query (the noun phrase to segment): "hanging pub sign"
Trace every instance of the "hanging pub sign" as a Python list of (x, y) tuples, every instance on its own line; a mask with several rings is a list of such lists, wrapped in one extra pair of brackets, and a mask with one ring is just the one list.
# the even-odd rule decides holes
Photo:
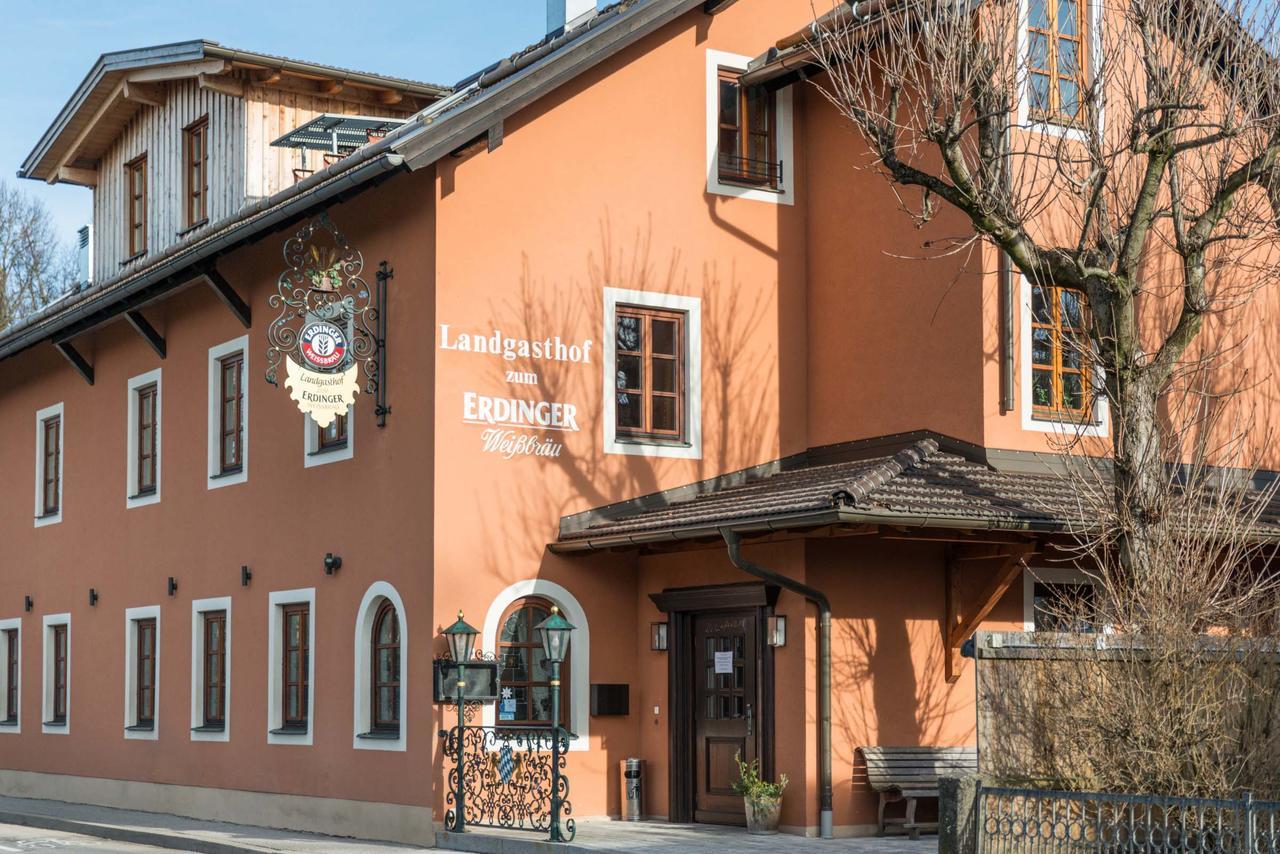
[(278, 279), (278, 290), (267, 302), (280, 313), (268, 329), (267, 381), (278, 386), (278, 370), (282, 360), (286, 370), (284, 384), (300, 410), (322, 428), (329, 426), (337, 416), (346, 414), (361, 389), (361, 366), (365, 374), (365, 391), (375, 393), (379, 380), (379, 306), (374, 304), (367, 283), (362, 279), (363, 259), (334, 226), (327, 214), (321, 214), (285, 242), (284, 255), (287, 266)]

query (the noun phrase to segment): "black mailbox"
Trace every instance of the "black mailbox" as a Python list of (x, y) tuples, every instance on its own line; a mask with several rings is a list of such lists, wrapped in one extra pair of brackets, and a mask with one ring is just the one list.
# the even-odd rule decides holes
[(629, 684), (592, 684), (590, 688), (591, 716), (624, 716), (629, 714)]

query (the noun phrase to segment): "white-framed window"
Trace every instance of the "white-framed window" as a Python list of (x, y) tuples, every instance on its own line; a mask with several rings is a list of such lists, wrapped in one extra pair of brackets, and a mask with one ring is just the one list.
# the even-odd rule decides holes
[[(702, 458), (701, 393), (701, 302), (700, 298), (615, 288), (604, 288), (604, 414), (603, 424), (605, 453), (692, 459)], [(660, 337), (661, 347), (651, 343)], [(674, 434), (666, 428), (675, 426)]]
[(21, 733), (21, 662), (22, 622), (21, 618), (0, 619), (0, 733)]
[(36, 415), (34, 526), (39, 527), (60, 523), (62, 519), (63, 505), (63, 479), (65, 448), (64, 404), (60, 402), (38, 411)]
[(152, 740), (158, 739), (160, 661), (160, 606), (153, 605), (129, 608), (125, 612), (125, 689), (124, 738), (129, 739)]
[[(1086, 139), (1086, 129), (1064, 120), (1051, 120), (1042, 115), (1044, 103), (1058, 104), (1064, 96), (1060, 88), (1051, 99), (1046, 94), (1049, 86), (1060, 87), (1067, 84), (1057, 72), (1070, 78), (1071, 58), (1078, 51), (1083, 51), (1083, 82), (1087, 87), (1102, 71), (1102, 4), (1097, 0), (1020, 0), (1018, 25), (1020, 85), (1017, 126), (1038, 132), (1080, 141)], [(1061, 40), (1070, 51), (1064, 64), (1058, 61), (1063, 50), (1054, 43)], [(1071, 32), (1071, 28), (1061, 25), (1072, 17), (1083, 32)], [(1081, 105), (1085, 104), (1086, 96), (1083, 90), (1078, 93)], [(1100, 113), (1096, 118), (1101, 128), (1106, 116)], [(1038, 75), (1037, 70), (1052, 72)], [(1072, 8), (1078, 12), (1071, 16)]]
[(231, 693), (230, 686), (232, 623), (232, 599), (228, 596), (193, 600), (191, 627), (191, 741), (229, 742), (231, 717)]
[[(568, 679), (570, 696), (562, 698), (561, 702), (567, 704), (569, 729), (575, 736), (570, 742), (569, 751), (585, 751), (589, 749), (590, 705), (589, 695), (590, 673), (590, 630), (585, 611), (575, 596), (566, 588), (554, 582), (543, 579), (530, 579), (514, 583), (497, 595), (487, 611), (480, 640), (480, 650), (497, 653), (502, 619), (515, 602), (532, 597), (548, 601), (557, 606), (563, 615), (575, 628), (570, 638), (568, 662)], [(482, 705), (482, 722), (484, 726), (494, 726), (497, 722), (494, 702)]]
[(249, 396), (247, 382), (249, 374), (249, 360), (248, 335), (210, 347), (208, 359), (208, 488), (212, 489), (246, 482), (249, 469)]
[(130, 509), (160, 502), (162, 445), (161, 427), (162, 417), (162, 371), (158, 368), (129, 379), (127, 383), (127, 415), (126, 506)]
[(268, 680), (268, 725), (267, 740), (269, 744), (308, 745), (313, 744), (315, 601), (314, 587), (284, 591), (274, 591), (269, 594)]
[(303, 415), (304, 429), (304, 467), (308, 468), (353, 459), (355, 423), (354, 415), (355, 407), (351, 405), (345, 415), (339, 416), (326, 428), (319, 427), (309, 415)]
[(70, 730), (71, 688), (71, 642), (70, 613), (44, 615), (42, 619), (43, 636), (42, 732), (46, 734), (68, 734)]
[[(787, 205), (794, 205), (794, 140), (792, 92), (789, 87), (772, 94), (759, 93), (755, 98), (744, 95), (739, 107), (729, 108), (735, 97), (730, 91), (727, 72), (745, 72), (752, 57), (709, 49), (706, 54), (707, 193)], [(761, 98), (770, 98), (759, 125), (759, 134), (752, 133), (754, 122), (748, 115), (748, 104), (759, 103)], [(735, 120), (739, 122), (741, 135), (736, 145), (728, 140), (733, 135), (728, 126)], [(747, 139), (753, 135), (761, 141), (754, 144)], [(721, 150), (733, 146), (733, 153)]]
[(377, 581), (365, 593), (357, 613), (354, 646), (353, 748), (359, 749), (402, 751), (407, 750), (408, 638), (404, 604), (396, 589), (387, 582)]
[(1069, 567), (1031, 567), (1023, 570), (1023, 630), (1028, 632), (1039, 631), (1091, 631), (1091, 627), (1079, 626), (1063, 627), (1055, 624), (1060, 622), (1062, 604), (1093, 596), (1094, 581), (1082, 571)]
[[(1033, 309), (1033, 302), (1039, 305), (1041, 300), (1036, 297), (1036, 289), (1028, 278), (1022, 275), (1020, 301), (1020, 410), (1023, 430), (1059, 434), (1066, 436), (1106, 437), (1109, 431), (1109, 405), (1106, 395), (1102, 391), (1105, 378), (1101, 368), (1095, 365), (1084, 372), (1083, 393), (1091, 398), (1090, 411), (1087, 417), (1077, 420), (1074, 416), (1054, 417), (1037, 406), (1036, 361), (1041, 358), (1033, 354), (1033, 347), (1037, 347), (1037, 327), (1043, 326)], [(1049, 362), (1062, 359), (1062, 346), (1050, 345)]]

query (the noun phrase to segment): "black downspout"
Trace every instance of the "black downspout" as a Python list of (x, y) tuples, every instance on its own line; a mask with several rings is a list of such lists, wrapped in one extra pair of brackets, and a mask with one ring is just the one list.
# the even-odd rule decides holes
[(819, 674), (818, 695), (820, 727), (819, 742), (820, 829), (820, 838), (829, 839), (833, 837), (832, 790), (831, 709), (831, 610), (828, 598), (817, 589), (758, 565), (742, 557), (740, 550), (740, 537), (735, 531), (721, 527), (720, 532), (727, 546), (730, 561), (738, 569), (802, 596), (817, 606), (819, 613), (818, 644)]

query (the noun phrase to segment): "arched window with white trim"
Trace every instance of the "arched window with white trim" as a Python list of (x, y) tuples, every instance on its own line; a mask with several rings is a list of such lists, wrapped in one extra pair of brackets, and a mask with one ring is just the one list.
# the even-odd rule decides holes
[[(553, 603), (540, 595), (518, 599), (508, 607), (500, 625), (496, 651), (499, 664), (499, 683), (502, 689), (497, 718), (499, 726), (550, 726), (552, 712), (550, 670), (544, 659), (542, 643), (535, 627), (549, 617)], [(571, 697), (571, 659), (573, 647), (571, 641), (569, 654), (561, 669), (562, 698)], [(561, 725), (569, 727), (568, 703), (562, 700)]]
[(366, 592), (357, 613), (355, 637), (354, 722), (353, 746), (358, 749), (405, 750), (407, 745), (406, 721), (407, 689), (407, 629), (403, 602), (393, 586), (385, 582), (375, 582)]

